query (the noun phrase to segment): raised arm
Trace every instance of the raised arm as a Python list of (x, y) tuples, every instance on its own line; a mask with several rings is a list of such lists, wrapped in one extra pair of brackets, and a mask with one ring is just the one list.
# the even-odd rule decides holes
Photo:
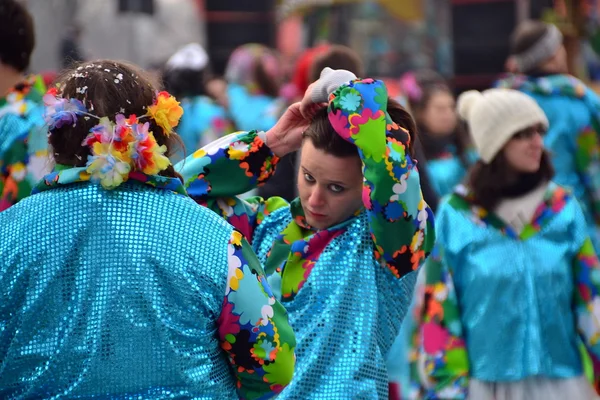
[(200, 204), (208, 207), (219, 214), (245, 235), (251, 242), (254, 230), (267, 214), (288, 204), (284, 199), (277, 197), (266, 199), (256, 197), (243, 200), (236, 196), (263, 184), (272, 176), (280, 157), (299, 148), (302, 132), (308, 125), (308, 121), (304, 120), (299, 111), (299, 104), (291, 106), (272, 129), (266, 132), (251, 131), (234, 133), (213, 142), (192, 154), (176, 165), (175, 169), (182, 175), (189, 195)]
[[(387, 111), (388, 94), (383, 82), (371, 79), (356, 79), (353, 74), (342, 70), (336, 71), (326, 68), (323, 72), (319, 81), (312, 87), (311, 98), (313, 103), (319, 103), (325, 99), (329, 101), (329, 119), (336, 132), (344, 139), (356, 145), (363, 163), (363, 201), (369, 216), (369, 221), (375, 248), (376, 257), (390, 269), (396, 276), (400, 277), (416, 269), (431, 250), (434, 242), (433, 213), (423, 199), (418, 171), (409, 153), (411, 137), (410, 133), (392, 121)], [(341, 79), (346, 82), (340, 86)]]

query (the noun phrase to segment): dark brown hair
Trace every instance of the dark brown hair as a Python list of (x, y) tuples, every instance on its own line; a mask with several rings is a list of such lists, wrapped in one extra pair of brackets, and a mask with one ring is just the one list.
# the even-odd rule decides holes
[[(82, 64), (64, 72), (57, 78), (56, 83), (63, 98), (76, 98), (82, 101), (90, 113), (99, 117), (106, 117), (114, 121), (115, 116), (120, 113), (126, 116), (133, 114), (139, 116), (146, 114), (147, 107), (153, 104), (158, 85), (148, 73), (131, 64), (109, 60), (100, 60)], [(49, 138), (49, 142), (52, 147), (55, 161), (60, 164), (79, 167), (85, 166), (90, 152), (90, 148), (82, 145), (91, 128), (98, 124), (98, 120), (90, 117), (79, 116), (75, 126), (67, 125), (51, 130)], [(152, 118), (148, 118), (144, 120), (150, 124), (150, 129), (159, 145), (166, 145), (168, 152), (164, 155), (169, 156), (183, 146), (179, 137), (174, 132), (168, 137)], [(159, 175), (181, 178), (170, 165), (166, 170), (162, 171)]]
[(11, 66), (20, 72), (25, 72), (29, 66), (30, 60), (35, 44), (35, 35), (33, 19), (27, 10), (24, 5), (14, 0), (0, 0), (0, 60), (3, 64)]
[(197, 70), (189, 68), (183, 68), (179, 69), (166, 69), (162, 75), (162, 78), (165, 89), (172, 95), (179, 99), (190, 97), (206, 95), (206, 83), (210, 74), (208, 69)]
[(257, 60), (254, 73), (256, 81), (260, 88), (263, 93), (268, 96), (274, 98), (278, 97), (281, 84), (278, 77), (273, 76), (268, 72), (263, 63)]
[[(340, 158), (354, 156), (358, 156), (357, 146), (345, 140), (336, 133), (328, 118), (327, 108), (323, 107), (315, 115), (308, 129), (303, 133), (303, 137), (310, 139), (314, 147), (327, 153)], [(388, 99), (387, 111), (394, 122), (399, 126), (407, 130), (411, 134), (408, 134), (401, 130), (398, 130), (393, 133), (395, 139), (407, 145), (409, 154), (412, 156), (413, 144), (416, 139), (415, 133), (416, 128), (411, 116), (399, 103), (392, 99)]]
[(315, 58), (309, 70), (309, 81), (313, 82), (319, 79), (321, 71), (326, 67), (329, 67), (335, 70), (338, 69), (343, 69), (354, 73), (356, 76), (361, 77), (364, 75), (364, 68), (361, 59), (355, 51), (345, 46), (339, 45), (332, 45), (329, 49)]
[(343, 158), (347, 157), (358, 156), (357, 146), (345, 140), (337, 134), (328, 118), (327, 108), (323, 107), (315, 114), (309, 127), (303, 134), (303, 138), (310, 139), (314, 147), (327, 153), (337, 157)]
[[(437, 138), (432, 138), (427, 135), (428, 129), (421, 117), (425, 109), (427, 108), (432, 97), (438, 93), (446, 93), (454, 97), (453, 91), (444, 78), (435, 71), (428, 70), (424, 70), (415, 73), (415, 79), (417, 84), (421, 91), (421, 96), (417, 98), (409, 96), (409, 104), (415, 118), (419, 132), (422, 133), (420, 140), (423, 149), (423, 153), (426, 159), (433, 159), (439, 156), (436, 152), (439, 151), (439, 146), (435, 146), (432, 142)], [(451, 142), (455, 146), (458, 157), (465, 168), (470, 164), (467, 158), (467, 150), (469, 146), (468, 134), (463, 124), (459, 120), (456, 127), (451, 137)]]
[[(503, 151), (502, 150), (488, 165), (479, 160), (470, 169), (466, 179), (466, 183), (473, 196), (473, 202), (487, 210), (491, 211), (500, 203), (508, 189), (516, 185), (523, 184), (530, 185), (523, 190), (534, 189), (534, 185), (551, 180), (554, 175), (554, 170), (551, 163), (549, 154), (545, 151), (543, 152), (539, 170), (533, 174), (520, 174), (513, 169), (508, 163)], [(525, 176), (528, 178), (518, 183), (517, 181)]]

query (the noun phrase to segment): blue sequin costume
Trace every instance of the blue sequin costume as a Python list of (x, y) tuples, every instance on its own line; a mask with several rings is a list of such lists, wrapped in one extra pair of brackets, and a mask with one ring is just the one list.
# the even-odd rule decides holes
[[(318, 230), (308, 225), (298, 198), (289, 204), (280, 198), (252, 198), (245, 201), (233, 196), (267, 180), (273, 173), (277, 159), (259, 134), (252, 132), (231, 135), (198, 151), (176, 167), (184, 176), (189, 193), (194, 199), (219, 213), (249, 238), (265, 269), (274, 292), (286, 307), (298, 339), (297, 366), (293, 381), (280, 395), (280, 399), (386, 399), (388, 395), (388, 379), (385, 361), (410, 301), (416, 270), (431, 247), (434, 238), (432, 212), (422, 198), (418, 173), (407, 150), (411, 135), (392, 122), (386, 112), (387, 92), (383, 82), (368, 79), (352, 81), (341, 87), (330, 97), (329, 114), (338, 134), (357, 146), (364, 165), (363, 209), (347, 220), (326, 229)], [(344, 107), (354, 107), (354, 114)]]
[(584, 344), (590, 353), (600, 357), (600, 265), (589, 237), (584, 214), (576, 199), (562, 187), (551, 182), (531, 221), (518, 233), (495, 214), (474, 204), (468, 191), (462, 188), (443, 203), (437, 215), (437, 243), (425, 266), (425, 284), (416, 304), (416, 324), (411, 357), (415, 398), (438, 399), (467, 399), (470, 379), (497, 384), (508, 384), (533, 378), (560, 380), (573, 379), (583, 374), (583, 363), (579, 345)]
[(72, 398), (156, 399), (179, 398), (225, 399), (246, 398), (271, 398), (291, 380), (294, 363), (294, 340), (284, 308), (274, 298), (255, 255), (240, 233), (210, 211), (200, 207), (188, 197), (178, 179), (138, 174), (111, 192), (89, 181), (85, 168), (61, 169), (46, 177), (37, 187), (36, 193), (0, 214), (0, 399)]

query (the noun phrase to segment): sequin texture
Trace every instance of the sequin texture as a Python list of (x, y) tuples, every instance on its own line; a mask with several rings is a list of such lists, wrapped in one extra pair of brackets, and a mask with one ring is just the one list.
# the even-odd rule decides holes
[[(332, 240), (316, 262), (302, 288), (291, 301), (284, 302), (297, 338), (297, 366), (292, 383), (279, 396), (283, 399), (340, 399), (367, 400), (387, 398), (388, 382), (385, 360), (409, 305), (417, 272), (412, 272), (397, 280), (390, 270), (381, 266), (374, 258), (368, 225), (368, 215), (363, 213), (358, 217), (354, 218), (343, 233)], [(278, 233), (287, 226), (292, 218), (289, 208), (282, 208), (270, 214), (256, 230), (253, 245), (261, 262), (266, 263), (268, 254)], [(270, 274), (269, 281), (275, 292), (280, 285), (281, 273)]]
[(391, 121), (386, 111), (387, 92), (382, 82), (369, 79), (351, 81), (330, 95), (329, 119), (338, 134), (355, 145), (363, 163), (363, 207), (345, 221), (321, 230), (308, 226), (299, 198), (289, 204), (279, 197), (240, 199), (237, 195), (264, 182), (272, 175), (278, 159), (264, 142), (262, 134), (254, 131), (229, 135), (196, 152), (175, 167), (184, 176), (189, 194), (198, 202), (212, 209), (241, 231), (249, 240), (263, 263), (273, 292), (285, 305), (298, 340), (296, 369), (292, 383), (280, 394), (279, 399), (385, 399), (388, 395), (388, 376), (385, 361), (410, 301), (416, 270), (431, 249), (434, 239), (432, 212), (422, 198), (418, 171), (409, 154), (410, 134)]
[(574, 197), (561, 187), (551, 182), (531, 222), (518, 234), (494, 214), (470, 202), (469, 195), (453, 194), (441, 206), (437, 217), (438, 239), (434, 251), (425, 264), (426, 283), (415, 309), (417, 321), (410, 360), (416, 398), (466, 398), (470, 377), (487, 382), (513, 382), (535, 377), (554, 379), (574, 378), (583, 374), (580, 343), (584, 343), (588, 351), (597, 357), (600, 353), (597, 305), (600, 301), (600, 265), (589, 238), (584, 214)]
[(75, 182), (47, 189), (0, 213), (0, 398), (125, 398), (130, 399), (201, 398), (232, 399), (241, 397), (268, 398), (282, 389), (292, 377), (294, 341), (283, 308), (274, 298), (248, 244), (224, 221), (181, 194), (151, 186), (151, 181), (144, 183), (132, 180), (110, 192), (90, 182)]

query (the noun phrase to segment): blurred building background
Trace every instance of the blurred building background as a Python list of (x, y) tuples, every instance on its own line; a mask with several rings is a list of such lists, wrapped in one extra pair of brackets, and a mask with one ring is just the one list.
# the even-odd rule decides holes
[(458, 88), (485, 87), (503, 68), (508, 50), (508, 37), (517, 22), (528, 17), (540, 18), (558, 24), (566, 35), (573, 73), (583, 77), (599, 78), (600, 72), (599, 63), (594, 49), (600, 48), (598, 29), (598, 0), (44, 0), (24, 0), (36, 19), (37, 44), (32, 63), (34, 72), (61, 69), (65, 42), (77, 45), (85, 59), (104, 58), (126, 59), (148, 69), (160, 65), (181, 45), (196, 41), (208, 49), (215, 72), (221, 73), (233, 48), (247, 42), (264, 43), (278, 48), (283, 56), (282, 62), (290, 68), (294, 60), (303, 49), (322, 42), (346, 44), (356, 50), (363, 58), (369, 75), (396, 77), (409, 70), (431, 67), (454, 81)]
[(81, 31), (79, 44), (85, 57), (89, 59), (100, 58), (111, 58), (127, 60), (148, 67), (166, 60), (178, 46), (194, 41), (205, 44), (205, 29), (198, 2), (190, 0), (26, 0), (25, 2), (34, 16), (37, 30), (37, 43), (32, 62), (32, 70), (49, 70), (61, 67), (61, 43), (70, 32), (71, 25), (77, 24)]

